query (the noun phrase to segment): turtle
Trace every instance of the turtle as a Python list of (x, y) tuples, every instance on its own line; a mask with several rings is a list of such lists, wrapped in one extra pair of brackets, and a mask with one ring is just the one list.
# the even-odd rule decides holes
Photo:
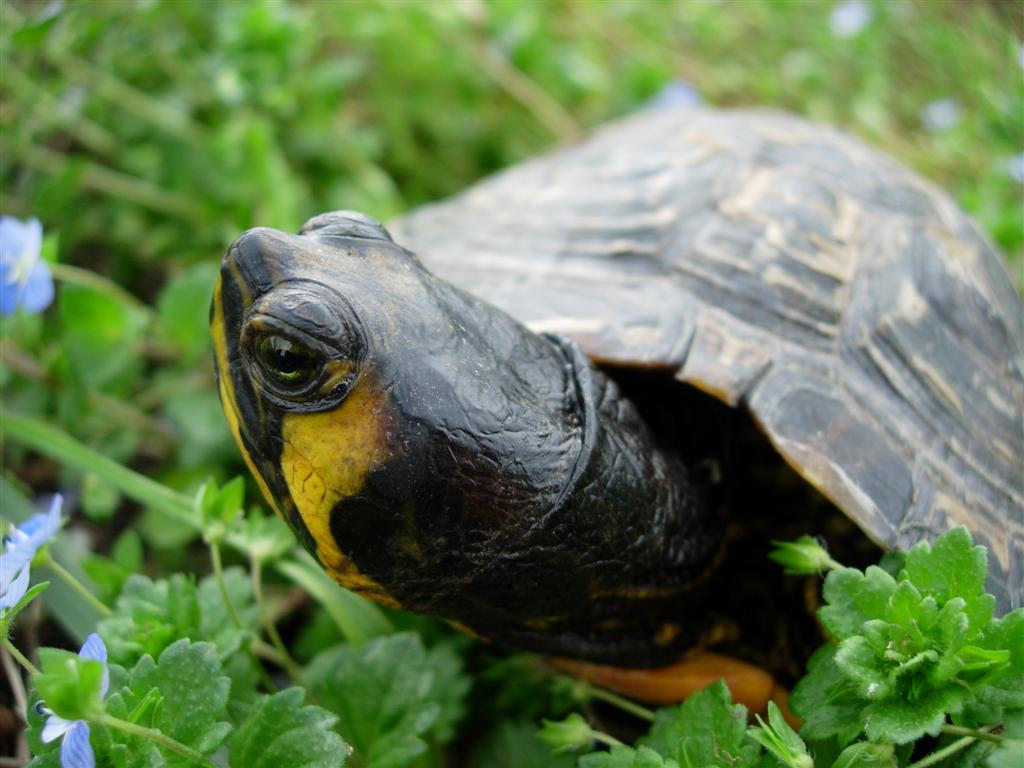
[[(487, 178), (455, 197), (415, 210), (385, 226), (361, 212), (338, 211), (314, 217), (295, 235), (260, 227), (241, 234), (225, 253), (210, 313), (218, 386), (231, 431), (269, 503), (336, 582), (384, 605), (433, 614), (487, 641), (615, 670), (662, 668), (705, 641), (729, 551), (731, 471), (725, 463), (739, 422), (756, 425), (777, 463), (883, 549), (904, 548), (962, 524), (990, 551), (989, 588), (1003, 612), (1020, 605), (1024, 591), (1024, 421), (1024, 315), (1016, 288), (992, 245), (946, 195), (898, 163), (835, 129), (771, 111), (689, 108), (651, 110), (607, 124), (587, 138)], [(773, 490), (747, 471), (744, 503), (760, 510)]]

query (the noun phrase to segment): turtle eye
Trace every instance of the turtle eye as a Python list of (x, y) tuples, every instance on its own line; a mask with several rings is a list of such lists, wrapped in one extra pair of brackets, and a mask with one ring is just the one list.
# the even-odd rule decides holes
[(257, 348), (257, 360), (265, 375), (271, 380), (291, 390), (302, 388), (318, 376), (323, 362), (317, 352), (299, 343), (280, 335), (268, 335), (259, 341)]

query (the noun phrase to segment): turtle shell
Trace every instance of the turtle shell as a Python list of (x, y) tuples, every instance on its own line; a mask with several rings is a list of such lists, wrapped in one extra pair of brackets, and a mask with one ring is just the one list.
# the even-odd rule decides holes
[(746, 407), (785, 460), (883, 546), (905, 548), (962, 523), (990, 550), (989, 586), (1003, 610), (1021, 605), (1024, 588), (1024, 313), (1014, 286), (991, 244), (946, 195), (902, 166), (842, 133), (790, 116), (769, 112), (671, 109), (648, 112), (608, 125), (587, 140), (486, 179), (455, 198), (419, 209), (391, 225), (395, 240), (416, 253), (438, 274), (507, 311), (533, 329), (571, 337), (593, 359), (613, 365), (659, 367), (733, 405)]

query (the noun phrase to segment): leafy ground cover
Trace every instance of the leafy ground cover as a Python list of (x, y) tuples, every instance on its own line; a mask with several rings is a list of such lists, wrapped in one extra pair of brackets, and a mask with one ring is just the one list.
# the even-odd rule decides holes
[[(41, 654), (28, 711), (40, 765), (57, 765), (62, 747), (81, 749), (85, 729), (99, 765), (189, 764), (197, 759), (139, 733), (152, 728), (219, 765), (279, 765), (278, 755), (306, 755), (308, 765), (337, 765), (351, 747), (353, 765), (572, 765), (577, 755), (552, 752), (536, 735), (538, 721), (590, 710), (594, 691), (551, 683), (536, 659), (498, 657), (432, 621), (381, 610), (338, 589), (301, 553), (275, 520), (260, 515), (258, 496), (231, 441), (213, 389), (206, 315), (220, 252), (239, 230), (258, 224), (293, 230), (316, 211), (352, 207), (385, 219), (642, 106), (674, 80), (678, 95), (720, 106), (772, 106), (837, 124), (886, 149), (951, 192), (1020, 271), (1024, 254), (1024, 12), (1019, 4), (943, 2), (312, 2), (210, 3), (170, 0), (76, 3), (4, 2), (0, 7), (0, 212), (41, 222), (40, 231), (5, 220), (0, 237), (0, 377), (4, 414), (0, 511), (6, 524), (31, 519), (37, 500), (62, 490), (66, 529), (32, 554), (32, 581), (11, 636), (16, 648), (50, 644), (83, 652)], [(824, 585), (830, 605), (849, 607), (851, 584), (877, 598), (853, 619), (822, 613), (838, 644), (813, 657), (805, 699), (849, 680), (838, 699), (808, 703), (807, 738), (816, 765), (904, 765), (917, 760), (902, 742), (925, 733), (929, 755), (961, 743), (943, 765), (1011, 764), (1005, 737), (1020, 738), (1020, 702), (998, 688), (1021, 670), (1011, 651), (1017, 619), (990, 620), (979, 594), (952, 594), (908, 562), (907, 573), (833, 571)], [(807, 764), (801, 741), (776, 719), (749, 736), (743, 715), (716, 688), (683, 707), (662, 712), (642, 742), (580, 757), (584, 765), (703, 765), (707, 746), (665, 746), (689, 722), (719, 722), (733, 764)], [(883, 723), (862, 734), (835, 730), (834, 707)], [(582, 751), (611, 739), (590, 720), (568, 722)], [(908, 724), (896, 705), (911, 690), (931, 715)], [(4, 594), (29, 573), (4, 553)], [(43, 745), (44, 723), (68, 721), (62, 735)], [(204, 699), (202, 719), (185, 716), (189, 696)], [(904, 645), (903, 659), (885, 658), (891, 643)], [(21, 599), (3, 603), (7, 627)], [(0, 700), (17, 710), (16, 693), (4, 689)], [(962, 562), (976, 583), (976, 554)], [(906, 623), (931, 627), (918, 638)]]

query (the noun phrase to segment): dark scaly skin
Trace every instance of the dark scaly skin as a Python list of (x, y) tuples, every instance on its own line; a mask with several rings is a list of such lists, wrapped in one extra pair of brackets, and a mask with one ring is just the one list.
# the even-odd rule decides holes
[(899, 164), (840, 132), (784, 114), (750, 110), (671, 109), (640, 114), (606, 125), (587, 140), (497, 174), (449, 200), (414, 211), (391, 226), (397, 240), (416, 252), (432, 271), (503, 309), (533, 329), (559, 333), (575, 340), (590, 358), (621, 366), (656, 366), (750, 414), (784, 459), (884, 548), (906, 548), (962, 524), (989, 550), (989, 584), (1002, 612), (1022, 604), (1024, 589), (1024, 316), (1019, 295), (994, 248), (946, 195)]
[[(380, 225), (358, 215), (337, 214), (314, 219), (299, 237), (264, 229), (243, 234), (226, 254), (213, 314), (222, 396), (241, 445), (273, 503), (307, 547), (340, 583), (388, 604), (443, 617), (483, 637), (528, 650), (619, 665), (650, 666), (670, 662), (695, 643), (704, 626), (698, 607), (720, 546), (724, 520), (700, 473), (692, 474), (676, 453), (660, 449), (630, 401), (569, 342), (532, 333), (512, 318), (428, 273), (412, 255), (392, 243)], [(332, 390), (290, 401), (276, 396), (253, 352), (267, 323), (279, 334), (321, 344), (327, 356), (352, 362), (356, 372)], [(332, 433), (303, 433), (323, 429), (320, 419), (342, 413), (354, 401), (358, 411), (332, 422)], [(348, 442), (360, 443), (359, 455), (343, 453)], [(337, 448), (316, 445), (340, 435)]]

